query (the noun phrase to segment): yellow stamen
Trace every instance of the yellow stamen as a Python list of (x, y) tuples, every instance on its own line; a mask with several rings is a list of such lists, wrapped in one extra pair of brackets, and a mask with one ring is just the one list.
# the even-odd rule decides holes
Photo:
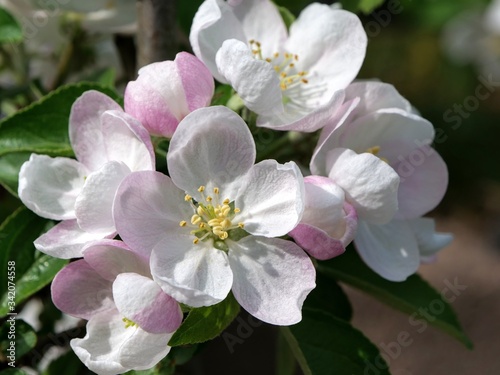
[(183, 220), (182, 222), (181, 220), (179, 224), (181, 227), (185, 227), (187, 224), (187, 222)]

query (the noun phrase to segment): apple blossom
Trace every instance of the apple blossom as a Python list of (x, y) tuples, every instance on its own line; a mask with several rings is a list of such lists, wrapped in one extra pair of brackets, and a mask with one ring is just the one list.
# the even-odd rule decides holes
[(214, 80), (205, 65), (194, 56), (185, 52), (177, 53), (175, 61), (167, 61), (150, 64), (140, 69), (138, 79), (128, 83), (125, 93), (124, 103), (125, 111), (139, 120), (151, 134), (171, 138), (179, 122), (189, 113), (196, 109), (210, 105), (214, 90)]
[[(312, 173), (328, 176), (346, 191), (346, 200), (350, 201), (352, 185), (344, 183), (346, 177), (339, 173), (332, 173), (331, 162), (332, 155), (345, 153), (346, 149), (366, 155), (376, 156), (384, 164), (400, 177), (400, 182), (397, 192), (397, 211), (392, 216), (384, 215), (386, 220), (376, 221), (354, 202), (359, 219), (357, 233), (354, 240), (357, 249), (361, 256), (370, 267), (387, 279), (400, 282), (416, 271), (420, 263), (419, 243), (409, 220), (415, 220), (431, 210), (440, 202), (446, 190), (448, 178), (446, 165), (436, 151), (430, 147), (434, 134), (434, 129), (430, 123), (414, 113), (411, 106), (392, 86), (378, 82), (357, 82), (346, 88), (346, 99), (354, 104), (346, 103), (344, 117), (324, 128), (311, 162)], [(366, 195), (367, 200), (372, 197), (371, 193)], [(428, 233), (435, 233), (432, 228)]]
[(195, 110), (182, 120), (172, 138), (167, 156), (170, 178), (160, 173), (147, 171), (133, 173), (124, 179), (118, 191), (114, 209), (114, 215), (119, 235), (127, 244), (147, 255), (151, 254), (151, 268), (154, 279), (165, 292), (184, 304), (195, 307), (212, 305), (224, 300), (231, 289), (238, 303), (252, 315), (270, 324), (285, 325), (297, 323), (301, 318), (301, 306), (306, 296), (315, 287), (315, 269), (309, 257), (293, 242), (275, 238), (286, 234), (298, 224), (303, 211), (303, 179), (298, 167), (292, 162), (282, 165), (273, 160), (266, 160), (254, 165), (256, 154), (253, 138), (244, 121), (234, 112), (224, 107), (217, 106)]
[(150, 368), (167, 355), (170, 349), (168, 342), (182, 321), (182, 312), (178, 303), (164, 292), (151, 278), (148, 258), (127, 247), (123, 242), (111, 240), (101, 240), (87, 245), (83, 251), (83, 259), (70, 263), (57, 274), (52, 283), (52, 299), (58, 308), (69, 315), (88, 320), (86, 336), (82, 339), (73, 339), (70, 344), (75, 353), (89, 369), (100, 375), (113, 375), (132, 370), (141, 370)]
[(35, 248), (54, 257), (69, 258), (81, 256), (82, 246), (89, 241), (114, 236), (116, 232), (112, 215), (112, 207), (116, 189), (123, 178), (133, 171), (155, 169), (154, 151), (148, 133), (139, 122), (123, 111), (118, 104), (105, 95), (96, 91), (87, 91), (72, 106), (69, 124), (69, 137), (77, 160), (61, 157), (52, 158), (45, 155), (32, 154), (29, 160), (21, 168), (19, 175), (19, 197), (26, 206), (40, 216), (50, 219), (62, 221), (35, 241)]
[(343, 102), (343, 90), (356, 76), (364, 59), (367, 37), (357, 16), (344, 10), (317, 3), (312, 4), (305, 8), (295, 22), (291, 25), (289, 34), (276, 6), (270, 0), (254, 0), (238, 1), (206, 0), (200, 7), (193, 21), (190, 38), (194, 53), (204, 62), (218, 81), (231, 85), (249, 109), (258, 114), (257, 125), (280, 130), (294, 130), (310, 132), (320, 129)]
[(354, 207), (345, 201), (345, 192), (329, 178), (320, 176), (309, 176), (304, 178), (305, 188), (305, 207), (304, 214), (299, 224), (289, 234), (295, 241), (300, 246), (312, 256), (320, 260), (330, 259), (343, 253), (346, 247), (353, 239), (356, 232), (357, 224), (357, 215)]

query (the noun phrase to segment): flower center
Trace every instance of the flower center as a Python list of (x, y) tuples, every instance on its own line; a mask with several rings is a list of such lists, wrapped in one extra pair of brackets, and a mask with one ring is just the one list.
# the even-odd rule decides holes
[(192, 242), (197, 245), (200, 241), (204, 241), (211, 238), (217, 241), (227, 239), (231, 230), (244, 228), (244, 224), (241, 222), (234, 224), (234, 217), (240, 212), (239, 208), (234, 207), (234, 202), (230, 202), (229, 198), (224, 199), (221, 203), (219, 194), (220, 190), (216, 186), (213, 190), (214, 196), (209, 195), (205, 195), (206, 186), (201, 186), (197, 189), (203, 200), (199, 202), (195, 201), (189, 194), (185, 195), (185, 201), (189, 203), (193, 208), (194, 212), (189, 222), (184, 220), (178, 224), (182, 227), (187, 227), (194, 228), (189, 232), (196, 237)]
[(125, 324), (125, 328), (134, 327), (138, 327), (138, 324), (124, 317), (123, 319), (122, 317), (122, 320)]
[(363, 152), (372, 154), (375, 156), (379, 157), (379, 159), (387, 163), (388, 163), (388, 160), (385, 158), (378, 156), (379, 152), (380, 152), (381, 148), (380, 146), (374, 146), (365, 150), (365, 151)]
[(295, 65), (299, 58), (298, 56), (290, 53), (281, 53), (277, 52), (271, 57), (263, 58), (262, 52), (261, 43), (254, 40), (250, 40), (249, 43), (255, 58), (266, 61), (271, 64), (279, 76), (280, 80), (280, 88), (284, 91), (291, 89), (301, 84), (307, 84), (308, 80), (304, 78), (308, 73), (305, 71), (298, 71)]

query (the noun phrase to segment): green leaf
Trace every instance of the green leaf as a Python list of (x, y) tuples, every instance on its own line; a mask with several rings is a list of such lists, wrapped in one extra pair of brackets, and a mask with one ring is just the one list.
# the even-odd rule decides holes
[(70, 350), (65, 354), (61, 356), (52, 362), (42, 374), (43, 375), (53, 375), (68, 374), (77, 375), (91, 373), (90, 371), (85, 369), (84, 365), (72, 350)]
[[(30, 268), (22, 275), (20, 279), (16, 281), (16, 289), (15, 300), (17, 305), (50, 283), (54, 277), (68, 262), (69, 260), (53, 258), (44, 254), (37, 258)], [(6, 315), (9, 310), (8, 300), (8, 296), (6, 293), (0, 302), (0, 317)]]
[(350, 321), (352, 317), (352, 308), (348, 298), (338, 283), (330, 278), (318, 273), (316, 277), (316, 286), (308, 296), (304, 304), (303, 308), (318, 310), (332, 314), (343, 320)]
[(456, 338), (470, 349), (473, 345), (462, 329), (455, 313), (448, 302), (443, 299), (439, 293), (418, 275), (413, 275), (403, 282), (391, 282), (381, 277), (366, 266), (351, 246), (343, 255), (334, 259), (319, 263), (317, 268), (319, 272), (355, 287), (373, 296), (382, 302), (394, 308), (410, 315), (410, 324), (420, 326), (430, 324), (439, 328)]
[(13, 153), (10, 153), (0, 156), (0, 183), (8, 192), (17, 197), (18, 185), (18, 177), (20, 169), (23, 163), (29, 159), (31, 152), (17, 152)]
[(62, 87), (29, 106), (0, 122), (0, 156), (8, 153), (26, 151), (54, 155), (69, 156), (74, 155), (69, 142), (68, 124), (71, 107), (76, 99), (89, 90), (96, 90), (101, 91), (115, 100), (120, 101), (120, 99), (114, 91), (99, 84), (87, 83), (79, 83)]
[[(43, 233), (47, 227), (49, 221), (38, 216), (23, 206), (9, 216), (0, 227), (0, 266), (2, 271), (0, 273), (0, 293), (4, 298), (8, 285), (8, 281), (17, 284), (19, 280), (32, 265), (35, 259), (35, 250), (33, 241)], [(14, 266), (7, 262), (15, 262)], [(7, 311), (2, 311), (3, 316)]]
[(13, 16), (3, 8), (0, 8), (0, 43), (20, 43), (23, 39), (23, 35), (22, 30), (19, 24)]
[(9, 348), (11, 347), (11, 343), (14, 342), (13, 349), (14, 347), (16, 361), (20, 359), (24, 355), (34, 348), (37, 342), (37, 336), (32, 327), (27, 323), (22, 320), (17, 320), (13, 315), (11, 320), (7, 320), (2, 326), (0, 330), (0, 352), (3, 353), (7, 353)]
[(213, 95), (211, 104), (212, 106), (219, 105), (223, 105), (225, 106), (232, 97), (234, 93), (232, 87), (228, 85), (218, 85), (215, 90), (214, 95)]
[(291, 25), (296, 19), (296, 18), (286, 7), (282, 6), (277, 6), (277, 7), (282, 18), (287, 28), (288, 29), (289, 29)]
[(384, 3), (384, 0), (341, 0), (342, 5), (344, 9), (349, 10), (355, 12), (361, 11), (365, 14), (370, 14), (378, 7)]
[(375, 369), (378, 375), (389, 375), (388, 366), (381, 356), (377, 348), (359, 331), (346, 322), (332, 315), (321, 311), (304, 309), (302, 321), (298, 324), (288, 327), (283, 327), (282, 331), (289, 343), (305, 375), (343, 375), (364, 374)]
[(210, 340), (216, 337), (235, 319), (239, 312), (240, 307), (232, 294), (229, 294), (225, 300), (217, 304), (212, 306), (192, 309), (180, 327), (173, 336), (168, 344), (171, 346), (175, 346), (200, 343)]
[(11, 369), (7, 369), (0, 372), (0, 375), (28, 375), (22, 370), (13, 368)]

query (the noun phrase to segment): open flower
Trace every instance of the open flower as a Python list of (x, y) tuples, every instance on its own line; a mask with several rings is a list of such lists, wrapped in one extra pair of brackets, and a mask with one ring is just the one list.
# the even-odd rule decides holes
[(207, 66), (218, 81), (231, 84), (248, 108), (258, 114), (257, 125), (280, 130), (294, 130), (310, 132), (321, 128), (342, 103), (343, 97), (342, 91), (356, 76), (364, 59), (367, 37), (357, 16), (347, 11), (315, 3), (305, 8), (295, 22), (290, 26), (290, 35), (276, 7), (270, 0), (254, 0), (236, 1), (206, 0), (200, 7), (193, 21), (189, 40), (195, 53)]
[(255, 164), (255, 144), (246, 124), (236, 113), (222, 106), (197, 109), (181, 121), (171, 141), (167, 160), (171, 178), (160, 173), (147, 171), (133, 173), (124, 180), (118, 191), (114, 209), (114, 215), (119, 235), (129, 245), (147, 255), (151, 252), (151, 267), (153, 276), (165, 292), (181, 302), (194, 307), (213, 305), (225, 299), (230, 290), (243, 308), (256, 317), (271, 324), (288, 325), (300, 321), (302, 302), (315, 285), (315, 269), (309, 257), (293, 242), (275, 238), (286, 234), (296, 226), (303, 212), (303, 179), (298, 167), (292, 162), (282, 165), (271, 159)]
[[(324, 128), (311, 162), (311, 169), (314, 174), (327, 175), (344, 189), (349, 197), (351, 187), (344, 183), (345, 175), (339, 174), (332, 175), (330, 161), (332, 154), (342, 154), (348, 149), (361, 154), (375, 156), (398, 176), (400, 181), (397, 191), (397, 210), (393, 216), (386, 215), (389, 220), (375, 221), (365, 215), (354, 202), (359, 219), (357, 233), (354, 240), (356, 247), (361, 256), (370, 267), (385, 278), (395, 281), (402, 281), (415, 272), (420, 264), (421, 242), (416, 233), (421, 231), (412, 223), (421, 223), (421, 216), (433, 209), (441, 200), (447, 188), (448, 177), (446, 165), (439, 155), (430, 145), (434, 136), (434, 129), (428, 121), (415, 114), (410, 104), (390, 85), (377, 82), (357, 82), (346, 88), (346, 97), (349, 101), (345, 106), (345, 113), (341, 118)], [(434, 233), (434, 229), (427, 226), (425, 230), (428, 237), (441, 236)], [(447, 241), (436, 240), (444, 245)]]
[(299, 224), (288, 234), (296, 240), (294, 241), (312, 256), (320, 260), (330, 259), (343, 253), (348, 245), (354, 238), (357, 226), (357, 215), (353, 206), (345, 201), (345, 192), (329, 178), (320, 176), (309, 176), (304, 178), (305, 188), (305, 208), (303, 216)]
[(189, 113), (198, 108), (208, 106), (211, 101), (214, 91), (214, 82), (211, 74), (202, 62), (189, 53), (182, 52), (177, 54), (175, 61), (167, 61), (150, 64), (140, 69), (138, 79), (128, 83), (125, 93), (124, 103), (125, 111), (139, 120), (151, 134), (171, 138), (179, 122)]
[(63, 221), (35, 241), (35, 247), (40, 251), (59, 258), (80, 257), (82, 246), (89, 241), (115, 236), (116, 232), (112, 215), (112, 205), (118, 185), (126, 175), (134, 171), (155, 169), (154, 151), (148, 133), (137, 120), (124, 112), (117, 103), (105, 95), (96, 91), (88, 91), (75, 101), (71, 111), (69, 126), (70, 141), (77, 160), (67, 158), (33, 154), (21, 168), (19, 176), (19, 197), (26, 206), (41, 217)]
[(102, 240), (86, 246), (83, 252), (83, 259), (70, 263), (57, 274), (52, 283), (52, 299), (58, 308), (69, 315), (88, 320), (86, 336), (82, 339), (73, 339), (70, 344), (75, 353), (89, 369), (100, 375), (113, 375), (132, 370), (142, 370), (151, 368), (169, 353), (168, 343), (172, 335), (182, 322), (182, 312), (178, 303), (164, 292), (152, 279), (149, 270), (149, 259), (129, 248), (120, 241)]

